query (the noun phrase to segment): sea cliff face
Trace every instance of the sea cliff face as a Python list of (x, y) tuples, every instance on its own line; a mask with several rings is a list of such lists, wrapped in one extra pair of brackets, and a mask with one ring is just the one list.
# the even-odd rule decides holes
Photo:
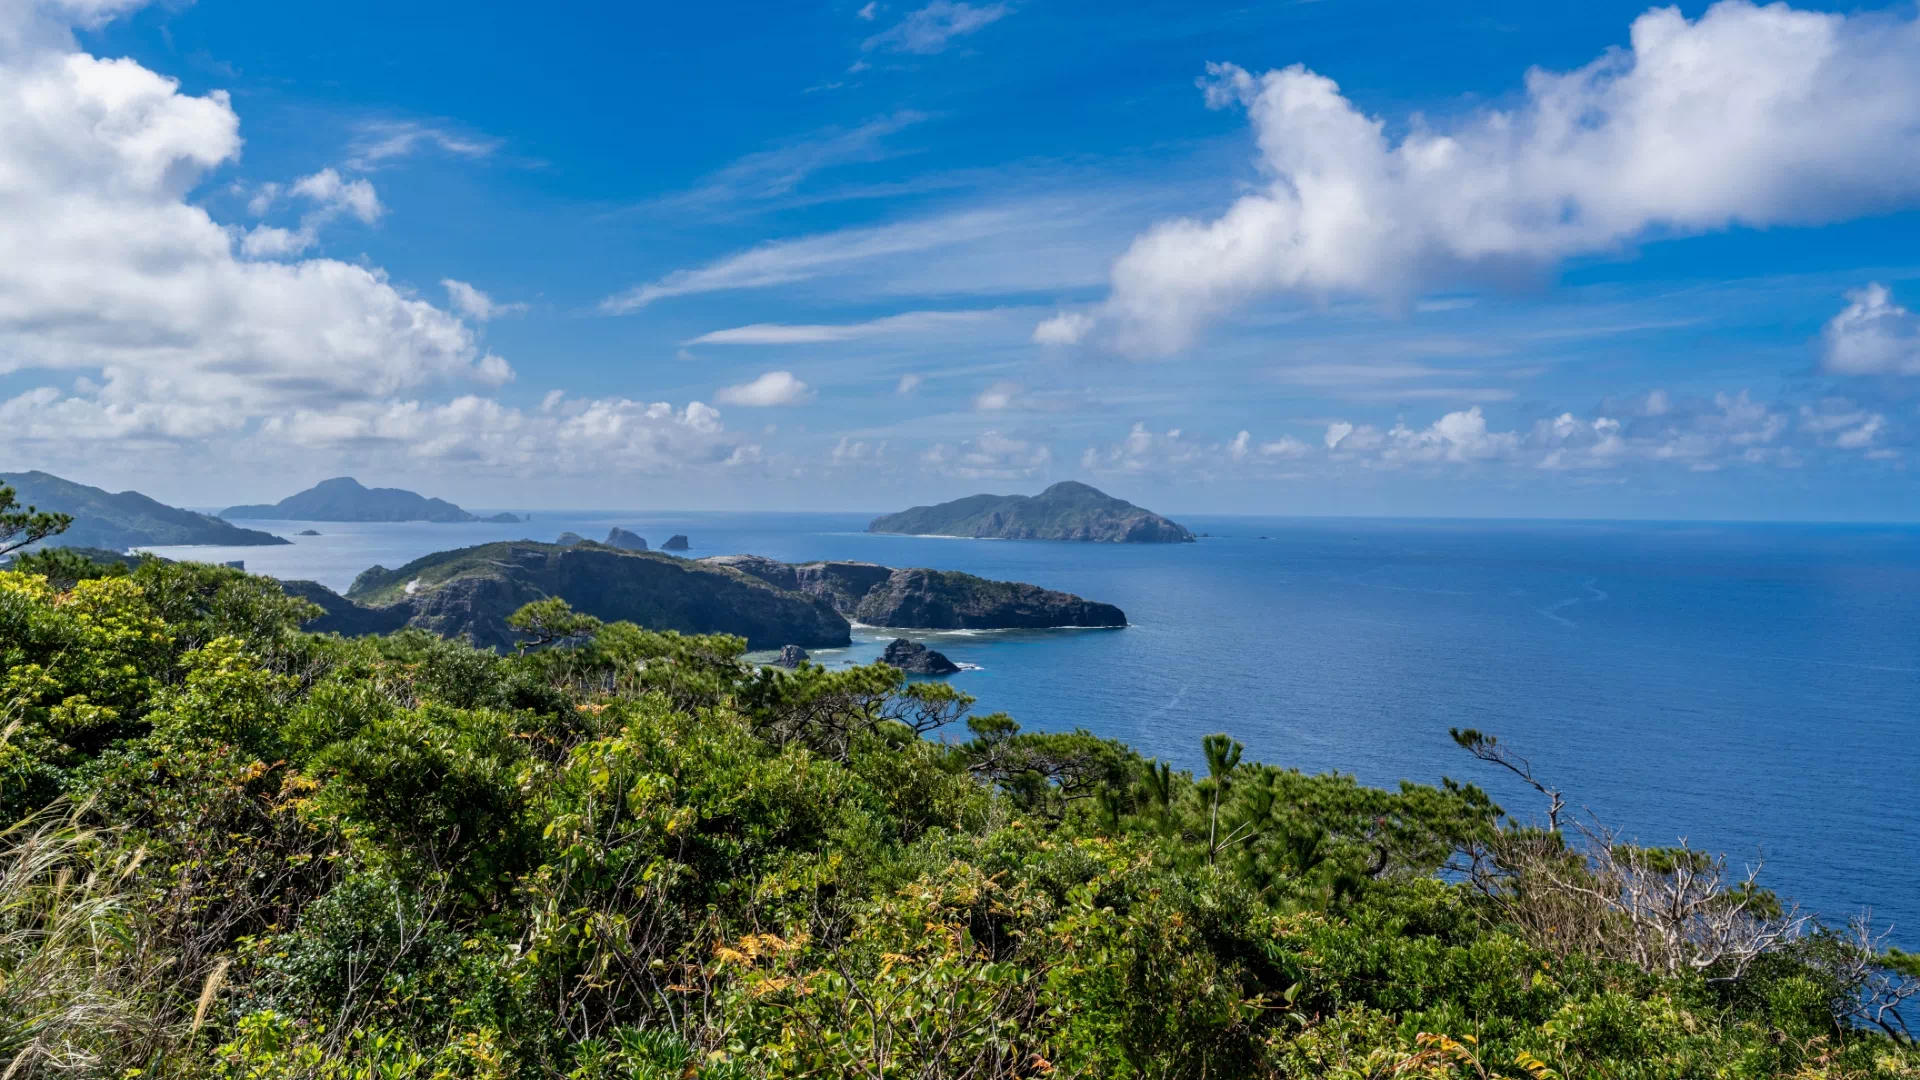
[(819, 598), (847, 618), (868, 626), (910, 629), (1034, 629), (1064, 627), (1125, 627), (1125, 613), (1115, 606), (1024, 583), (995, 581), (963, 573), (920, 568), (895, 569), (871, 563), (844, 561), (789, 564), (758, 556), (741, 555), (706, 558), (702, 563), (736, 569), (781, 588)]
[(498, 649), (510, 648), (518, 638), (504, 620), (523, 604), (551, 597), (564, 598), (575, 610), (609, 621), (627, 621), (649, 629), (732, 634), (746, 638), (750, 648), (769, 649), (792, 643), (811, 649), (849, 644), (849, 622), (829, 605), (812, 596), (772, 586), (760, 578), (727, 568), (649, 553), (622, 551), (590, 542), (569, 547), (520, 541), (482, 545), (429, 556), (392, 571), (378, 566), (358, 576), (346, 599), (353, 608), (341, 609), (309, 594), (329, 612), (308, 629), (352, 633), (377, 632), (357, 627), (398, 622), (446, 636), (470, 635), (477, 644)]
[(917, 507), (876, 519), (868, 527), (869, 532), (1004, 539), (1132, 543), (1178, 543), (1195, 541), (1192, 532), (1171, 520), (1078, 482), (1061, 482), (1034, 496), (978, 495), (933, 506)]

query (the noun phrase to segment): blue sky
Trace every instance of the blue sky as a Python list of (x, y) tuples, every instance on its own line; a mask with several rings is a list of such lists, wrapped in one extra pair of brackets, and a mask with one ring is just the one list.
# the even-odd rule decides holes
[(1158, 509), (1241, 513), (1865, 519), (1920, 518), (1920, 130), (1920, 33), (1913, 8), (1497, 3), (1457, 9), (1338, 0), (1258, 6), (1077, 2), (602, 5), (555, 14), (524, 5), (0, 0), (0, 210), (0, 410), (6, 462), (196, 505), (271, 499), (340, 472), (483, 506), (874, 509), (1081, 478)]

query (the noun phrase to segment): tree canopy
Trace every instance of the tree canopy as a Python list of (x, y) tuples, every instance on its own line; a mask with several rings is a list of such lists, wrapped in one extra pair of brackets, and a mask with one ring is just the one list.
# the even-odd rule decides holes
[[(778, 669), (745, 663), (745, 642), (585, 620), (552, 601), (522, 612), (523, 648), (502, 655), (412, 630), (356, 641), (301, 633), (311, 607), (238, 570), (152, 560), (91, 570), (67, 561), (38, 572), (0, 572), (0, 821), (0, 1028), (0, 1071), (14, 1077), (438, 1078), (1003, 1077), (1919, 1077), (1920, 1059), (1900, 1018), (1920, 965), (1859, 926), (1812, 921), (1706, 852), (1633, 847), (1594, 825), (1542, 828), (1511, 819), (1472, 783), (1377, 788), (1252, 760), (1229, 734), (1204, 739), (1198, 776), (1083, 730), (1029, 730), (1005, 714), (976, 715), (966, 694), (883, 667)], [(1532, 769), (1493, 738), (1463, 732), (1463, 744), (1496, 766)]]

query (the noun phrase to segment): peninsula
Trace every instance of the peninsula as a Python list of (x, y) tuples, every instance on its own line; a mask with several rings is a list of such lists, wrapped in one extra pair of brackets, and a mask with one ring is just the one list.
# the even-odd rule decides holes
[(510, 523), (522, 520), (510, 512), (483, 518), (442, 499), (425, 497), (411, 491), (394, 488), (368, 488), (349, 476), (326, 480), (307, 490), (270, 505), (258, 504), (233, 506), (221, 511), (220, 517), (228, 519), (357, 522), (432, 522), (447, 523), (486, 522)]
[(833, 648), (850, 644), (851, 621), (899, 629), (988, 629), (1126, 626), (1126, 616), (1118, 608), (1026, 584), (992, 581), (966, 574), (848, 562), (791, 565), (750, 555), (691, 560), (584, 541), (567, 545), (512, 540), (429, 555), (397, 569), (376, 566), (360, 574), (344, 598), (313, 582), (285, 582), (285, 590), (320, 605), (325, 613), (307, 624), (307, 630), (355, 636), (413, 627), (450, 637), (467, 636), (480, 646), (503, 650), (518, 641), (506, 618), (527, 602), (558, 597), (576, 610), (608, 621), (627, 621), (646, 628), (696, 634), (724, 633), (746, 638), (751, 648)]
[(72, 525), (61, 534), (47, 539), (43, 546), (87, 547), (121, 551), (136, 547), (186, 545), (251, 546), (282, 545), (291, 542), (270, 533), (238, 527), (213, 516), (169, 506), (134, 491), (113, 493), (38, 471), (0, 475), (0, 485), (12, 486), (20, 503), (73, 516)]
[(867, 532), (976, 538), (1135, 543), (1190, 543), (1196, 539), (1188, 529), (1162, 516), (1108, 495), (1084, 483), (1068, 481), (1054, 484), (1035, 496), (982, 494), (932, 506), (922, 506), (878, 518), (869, 525)]

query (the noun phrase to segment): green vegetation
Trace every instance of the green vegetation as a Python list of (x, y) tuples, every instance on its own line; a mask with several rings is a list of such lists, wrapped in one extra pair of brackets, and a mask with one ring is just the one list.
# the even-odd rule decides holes
[(1009, 539), (1151, 543), (1194, 542), (1193, 533), (1175, 522), (1079, 482), (1066, 481), (1052, 485), (1036, 496), (977, 495), (933, 506), (920, 506), (876, 519), (867, 528), (871, 532)]
[(274, 504), (237, 505), (221, 511), (220, 517), (241, 520), (290, 520), (360, 522), (424, 521), (450, 523), (484, 521), (510, 523), (521, 520), (508, 512), (483, 519), (447, 501), (396, 488), (367, 488), (349, 476), (327, 480)]
[[(262, 546), (288, 544), (286, 539), (264, 532), (241, 528), (211, 516), (166, 505), (137, 492), (112, 493), (41, 472), (0, 475), (0, 486), (16, 497), (68, 520), (65, 525), (44, 535), (49, 541), (56, 532), (59, 544), (122, 551), (134, 547), (180, 545)], [(10, 549), (8, 540), (0, 540), (0, 556)], [(11, 507), (0, 507), (0, 515)]]
[[(130, 567), (0, 576), (0, 816), (16, 823), (0, 839), (0, 1074), (23, 1077), (415, 1078), (1026, 1077), (1551, 1078), (1920, 1077), (1920, 1059), (1897, 1016), (1920, 963), (1850, 931), (1807, 923), (1706, 855), (1512, 823), (1473, 785), (1381, 789), (1250, 761), (1226, 734), (1204, 740), (1205, 774), (1192, 776), (1085, 732), (1031, 733), (1004, 715), (970, 716), (965, 696), (887, 668), (767, 670), (741, 663), (745, 642), (600, 622), (552, 601), (515, 614), (525, 648), (504, 656), (413, 630), (354, 640), (300, 633), (313, 608), (268, 580), (210, 566), (149, 561)], [(1458, 738), (1490, 766), (1532, 770), (1496, 740), (1468, 731)]]

